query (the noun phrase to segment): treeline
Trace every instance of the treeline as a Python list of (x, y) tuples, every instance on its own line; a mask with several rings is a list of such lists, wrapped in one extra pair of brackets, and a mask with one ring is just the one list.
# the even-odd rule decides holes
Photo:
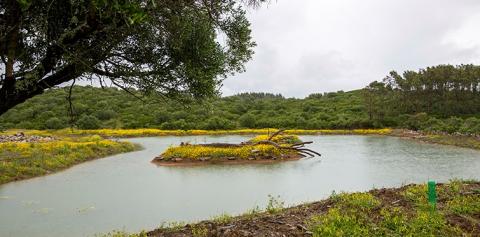
[(457, 66), (447, 65), (441, 65), (415, 71), (406, 71), (401, 75), (393, 70), (382, 82), (374, 81), (364, 89), (363, 95), (365, 107), (369, 120), (373, 121), (374, 126), (404, 127), (410, 129), (452, 133), (456, 132), (474, 134), (480, 134), (480, 120), (476, 117), (480, 112), (480, 67), (473, 65), (461, 65)]
[(199, 103), (181, 103), (177, 101), (166, 101), (159, 97), (151, 96), (139, 100), (124, 91), (114, 88), (103, 89), (89, 86), (74, 86), (72, 95), (73, 117), (69, 114), (70, 108), (67, 100), (68, 88), (61, 88), (50, 90), (43, 95), (37, 96), (12, 109), (0, 117), (0, 127), (7, 128), (42, 129), (58, 129), (72, 127), (83, 129), (110, 128), (211, 129), (264, 128), (335, 129), (374, 128), (388, 127), (451, 133), (480, 134), (480, 67), (473, 65), (440, 65), (416, 71), (407, 71), (402, 74), (393, 71), (382, 81), (373, 82), (363, 89), (349, 92), (315, 93), (303, 99), (286, 98), (279, 94), (261, 93), (244, 93), (232, 96), (215, 98)]
[(333, 93), (313, 94), (304, 99), (286, 98), (279, 94), (259, 93), (244, 93), (233, 96), (212, 99), (201, 103), (184, 104), (174, 101), (165, 101), (154, 96), (145, 98), (141, 101), (121, 90), (114, 88), (107, 88), (103, 89), (89, 86), (74, 86), (72, 97), (74, 115), (72, 121), (67, 98), (67, 88), (61, 88), (47, 91), (45, 94), (37, 96), (14, 108), (0, 117), (0, 126), (7, 128), (42, 129), (57, 129), (66, 128), (71, 126), (82, 129), (111, 128), (149, 128), (172, 129), (226, 129), (249, 128), (289, 128), (318, 129), (333, 128), (344, 129), (372, 127), (364, 108), (361, 96), (361, 90), (346, 92), (341, 91)]

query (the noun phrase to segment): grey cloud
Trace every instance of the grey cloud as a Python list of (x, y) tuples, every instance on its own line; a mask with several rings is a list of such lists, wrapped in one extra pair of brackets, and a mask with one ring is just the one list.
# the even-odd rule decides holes
[(480, 24), (480, 1), (474, 0), (388, 0), (301, 0), (295, 1), (277, 0), (258, 10), (250, 11), (249, 17), (252, 23), (254, 37), (258, 44), (253, 60), (247, 64), (247, 72), (226, 79), (222, 90), (224, 95), (248, 91), (258, 91), (281, 93), (287, 96), (302, 97), (310, 93), (354, 89), (363, 87), (373, 80), (380, 80), (390, 71), (416, 70), (431, 65), (441, 64), (480, 63), (480, 34), (477, 29)]

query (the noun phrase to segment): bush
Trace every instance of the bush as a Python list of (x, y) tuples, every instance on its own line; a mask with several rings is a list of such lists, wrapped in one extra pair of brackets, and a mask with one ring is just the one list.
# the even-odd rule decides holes
[(473, 117), (465, 120), (461, 126), (460, 125), (459, 132), (460, 132), (464, 134), (480, 134), (480, 119)]
[(428, 113), (418, 113), (414, 115), (409, 115), (407, 120), (405, 122), (404, 126), (409, 129), (414, 130), (420, 130), (425, 129), (426, 125), (426, 121), (427, 122), (429, 118), (427, 114)]
[(12, 125), (12, 127), (26, 129), (43, 129), (45, 128), (44, 124), (39, 124), (33, 123), (29, 121), (23, 121), (15, 125)]
[(213, 117), (209, 119), (208, 119), (205, 125), (205, 129), (210, 130), (227, 129), (231, 129), (235, 128), (235, 124), (223, 118), (217, 117)]
[(85, 114), (81, 116), (77, 122), (77, 124), (78, 128), (83, 129), (98, 129), (100, 126), (100, 121), (95, 116), (87, 115), (86, 116)]
[(65, 123), (60, 120), (60, 119), (56, 117), (53, 117), (49, 119), (45, 122), (45, 127), (48, 129), (60, 129), (65, 127)]
[(113, 110), (109, 110), (109, 109), (107, 110), (102, 110), (98, 111), (95, 113), (95, 117), (96, 117), (101, 120), (108, 120), (113, 118), (117, 115), (116, 114)]
[(458, 132), (463, 123), (463, 121), (461, 118), (455, 117), (449, 117), (445, 122), (445, 127), (444, 131), (448, 132), (449, 133), (453, 133)]
[(255, 126), (256, 120), (254, 116), (250, 114), (243, 114), (239, 119), (240, 126), (246, 128), (254, 128)]
[(445, 131), (446, 124), (441, 120), (433, 117), (428, 119), (423, 129), (424, 130), (432, 132), (438, 132)]

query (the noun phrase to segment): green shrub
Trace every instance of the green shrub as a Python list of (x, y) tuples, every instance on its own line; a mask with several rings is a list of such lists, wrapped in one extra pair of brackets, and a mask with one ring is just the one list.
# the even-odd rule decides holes
[(81, 116), (77, 122), (77, 124), (78, 128), (83, 129), (96, 129), (100, 128), (100, 121), (95, 116), (87, 115), (86, 116), (85, 114)]
[(240, 115), (239, 122), (241, 127), (248, 128), (255, 128), (255, 126), (256, 120), (254, 116), (250, 114), (245, 114), (241, 116)]
[(107, 110), (103, 110), (97, 111), (94, 116), (101, 120), (108, 120), (115, 117), (116, 115), (115, 111), (108, 109)]
[(414, 115), (409, 115), (407, 120), (405, 121), (404, 126), (405, 127), (412, 130), (420, 130), (424, 129), (427, 121), (428, 121), (429, 117), (428, 117), (427, 113), (418, 113)]
[(458, 131), (464, 134), (480, 134), (480, 119), (473, 117), (466, 119), (460, 127)]
[(45, 122), (45, 127), (48, 129), (58, 129), (65, 128), (65, 123), (63, 121), (56, 117), (53, 117), (49, 119)]

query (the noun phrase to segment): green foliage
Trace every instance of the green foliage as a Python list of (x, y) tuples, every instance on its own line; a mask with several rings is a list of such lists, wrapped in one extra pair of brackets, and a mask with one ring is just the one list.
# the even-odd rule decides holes
[[(372, 127), (362, 105), (361, 91), (357, 91), (337, 93), (329, 93), (324, 96), (313, 96), (303, 99), (285, 98), (280, 95), (261, 93), (247, 93), (204, 101), (204, 103), (182, 104), (177, 101), (165, 101), (154, 95), (146, 98), (146, 103), (136, 99), (124, 91), (113, 88), (102, 89), (89, 86), (74, 86), (72, 99), (77, 128), (143, 128), (178, 129), (212, 129), (266, 128), (270, 127), (308, 129), (347, 129)], [(47, 120), (55, 117), (63, 121), (70, 121), (68, 110), (67, 93), (64, 89), (54, 89), (26, 101), (0, 116), (0, 124), (8, 128), (45, 129)], [(67, 127), (69, 123), (65, 122), (62, 127)]]
[(109, 109), (105, 109), (107, 110), (102, 110), (96, 111), (94, 116), (99, 119), (102, 120), (108, 120), (113, 118), (117, 115), (116, 114), (113, 110)]
[(166, 97), (176, 97), (201, 99), (216, 96), (222, 80), (228, 76), (244, 70), (244, 64), (251, 58), (255, 44), (251, 36), (250, 24), (246, 16), (246, 7), (259, 4), (265, 0), (250, 0), (246, 5), (244, 1), (233, 0), (215, 1), (171, 1), (167, 3), (160, 1), (94, 0), (86, 2), (66, 0), (49, 2), (25, 0), (0, 1), (0, 45), (9, 47), (1, 47), (0, 52), (1, 59), (14, 59), (14, 63), (8, 65), (14, 76), (11, 84), (0, 86), (0, 115), (13, 107), (46, 90), (83, 76), (101, 82), (108, 77), (112, 83), (123, 88), (137, 88), (139, 93), (146, 95), (156, 93)]
[(56, 117), (53, 117), (45, 121), (45, 128), (50, 129), (60, 129), (65, 127), (65, 123), (63, 121)]
[[(180, 129), (184, 130), (195, 129), (220, 130), (246, 128), (324, 129), (346, 129), (394, 127), (438, 133), (480, 135), (480, 89), (476, 83), (479, 66), (467, 65), (454, 66), (440, 65), (415, 72), (407, 71), (402, 76), (393, 71), (383, 82), (373, 82), (363, 90), (345, 92), (315, 93), (303, 99), (287, 98), (277, 94), (261, 93), (246, 93), (225, 97), (217, 97), (197, 103), (182, 104), (177, 101), (166, 101), (160, 96), (152, 94), (143, 102), (122, 91), (112, 88), (101, 89), (88, 86), (75, 86), (73, 92), (74, 113), (78, 128), (141, 128)], [(61, 121), (70, 121), (67, 111), (66, 92), (63, 88), (48, 91), (45, 95), (37, 96), (14, 108), (0, 117), (0, 126), (7, 128), (41, 129), (67, 127), (52, 118), (57, 118)], [(134, 95), (141, 95), (143, 90), (133, 91)]]
[(199, 225), (193, 225), (192, 228), (192, 236), (195, 237), (207, 237), (208, 235), (208, 230), (205, 226)]
[(372, 236), (373, 234), (363, 221), (354, 215), (348, 215), (343, 213), (337, 208), (330, 209), (326, 215), (314, 217), (310, 220), (310, 225), (313, 225), (313, 236), (319, 237), (324, 236)]
[(268, 195), (268, 202), (266, 207), (266, 211), (271, 214), (274, 214), (279, 212), (284, 209), (284, 201), (281, 200), (279, 196)]
[(480, 196), (476, 195), (478, 196), (457, 196), (447, 203), (447, 208), (452, 212), (459, 215), (480, 213)]
[(83, 129), (96, 129), (100, 127), (100, 122), (95, 116), (89, 115), (82, 115), (78, 121), (77, 120), (77, 124), (78, 128)]
[(241, 116), (240, 115), (239, 121), (239, 125), (242, 127), (247, 128), (251, 128), (255, 127), (256, 120), (254, 116), (251, 114), (247, 113)]
[(222, 213), (221, 215), (213, 217), (212, 220), (217, 223), (220, 224), (224, 224), (230, 222), (233, 218), (232, 216), (226, 213)]
[(480, 127), (477, 117), (480, 113), (480, 66), (470, 65), (439, 65), (417, 71), (406, 71), (401, 75), (393, 71), (381, 82), (373, 82), (363, 90), (363, 99), (369, 118), (375, 126), (394, 126), (416, 130), (422, 130), (432, 132), (438, 132), (472, 134), (480, 134)]
[(123, 231), (116, 230), (109, 233), (100, 235), (94, 235), (97, 237), (147, 237), (147, 233), (142, 231), (142, 232), (135, 234), (131, 234), (127, 232), (122, 230)]
[[(369, 193), (356, 193), (335, 195), (330, 199), (335, 202), (333, 207), (326, 213), (315, 216), (308, 221), (314, 236), (423, 236), (460, 236), (460, 230), (448, 224), (444, 211), (436, 211), (432, 212), (428, 205), (425, 185), (417, 185), (407, 187), (403, 194), (407, 201), (412, 204), (397, 206), (392, 206), (388, 198), (385, 203), (378, 199)], [(450, 202), (452, 207), (450, 209), (459, 209), (465, 213), (472, 213), (477, 210), (475, 206), (478, 200), (461, 198), (454, 202)], [(439, 194), (444, 198), (449, 198), (459, 196), (459, 190), (455, 187), (458, 183), (452, 182), (451, 187), (442, 187)], [(450, 208), (446, 208), (447, 213)], [(469, 208), (462, 207), (467, 205)]]
[(339, 206), (345, 208), (349, 208), (358, 209), (362, 211), (367, 211), (372, 209), (378, 206), (380, 203), (372, 194), (368, 193), (354, 193), (350, 194), (341, 194), (336, 196), (336, 200), (337, 200)]

